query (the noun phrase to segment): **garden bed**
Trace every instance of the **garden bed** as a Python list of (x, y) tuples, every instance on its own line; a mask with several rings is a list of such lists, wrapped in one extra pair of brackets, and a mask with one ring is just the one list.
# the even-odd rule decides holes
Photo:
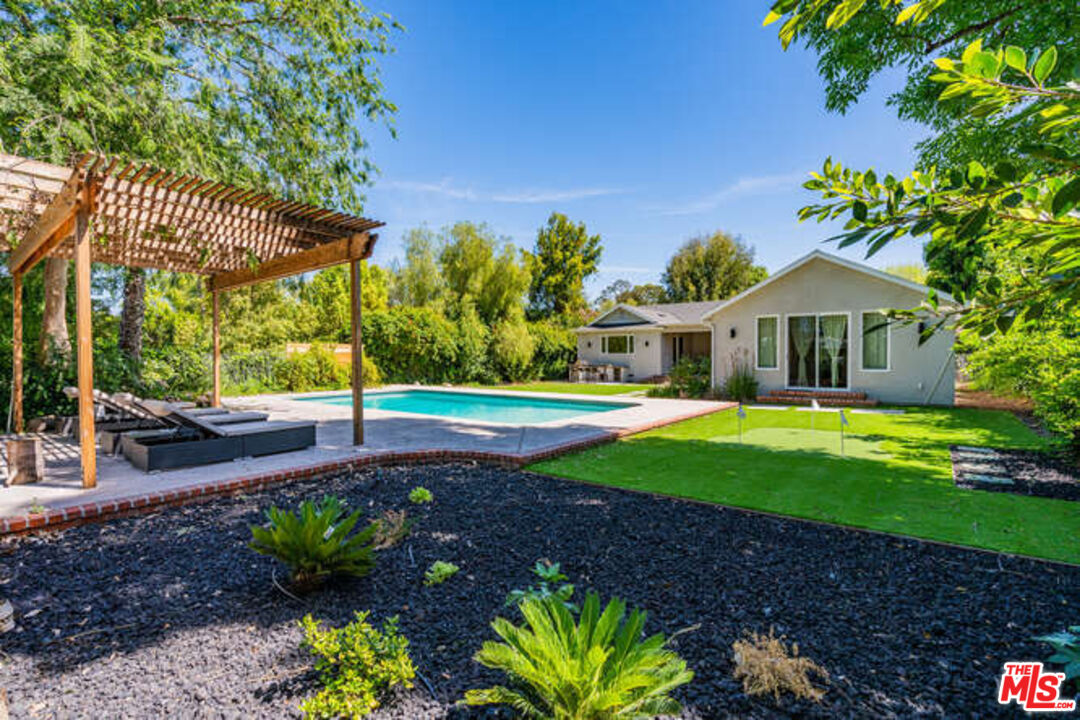
[(1076, 501), (1080, 499), (1080, 471), (1074, 458), (1065, 453), (1042, 451), (1016, 450), (953, 446), (951, 450), (956, 485), (961, 488), (1001, 492)]
[[(299, 650), (298, 619), (306, 613), (339, 625), (368, 608), (376, 621), (397, 613), (418, 669), (432, 685), (437, 701), (421, 681), (375, 713), (374, 718), (493, 717), (491, 711), (453, 708), (466, 689), (489, 686), (501, 678), (470, 660), (482, 641), (494, 637), (487, 626), (510, 590), (530, 584), (529, 568), (539, 557), (559, 561), (580, 592), (593, 587), (606, 599), (616, 594), (650, 611), (647, 632), (700, 628), (678, 636), (676, 647), (697, 674), (693, 682), (677, 691), (687, 718), (805, 716), (825, 717), (1011, 715), (993, 699), (1003, 661), (1044, 658), (1047, 648), (1029, 638), (1075, 623), (1080, 568), (1000, 556), (567, 482), (526, 473), (462, 465), (383, 469), (296, 483), (251, 496), (224, 499), (49, 535), (8, 540), (0, 560), (0, 580), (18, 615), (19, 630), (5, 636), (0, 685), (7, 689), (13, 717), (213, 715), (274, 718), (295, 715), (298, 703), (316, 689), (311, 659)], [(287, 506), (334, 492), (375, 515), (388, 508), (405, 508), (420, 520), (405, 543), (379, 553), (376, 571), (367, 578), (341, 581), (298, 603), (272, 586), (276, 562), (248, 550), (249, 527), (271, 503)], [(747, 697), (732, 677), (731, 643), (748, 630), (767, 631), (772, 625), (833, 676), (822, 703)], [(440, 586), (424, 587), (423, 570), (435, 560), (455, 561), (463, 570)], [(417, 507), (405, 498), (419, 484), (434, 492), (434, 504)]]

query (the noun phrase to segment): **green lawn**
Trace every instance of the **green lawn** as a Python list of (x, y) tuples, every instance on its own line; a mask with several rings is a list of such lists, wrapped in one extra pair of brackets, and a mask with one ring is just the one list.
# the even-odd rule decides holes
[(659, 493), (1008, 552), (1080, 563), (1080, 503), (955, 488), (951, 478), (950, 444), (1039, 449), (1046, 443), (1009, 413), (995, 411), (920, 408), (899, 415), (849, 414), (844, 456), (840, 455), (839, 417), (836, 413), (816, 412), (812, 431), (810, 411), (748, 409), (740, 444), (736, 412), (731, 410), (683, 422), (593, 449), (536, 464), (530, 469), (566, 478)]
[(481, 388), (546, 393), (562, 393), (596, 395), (616, 395), (648, 390), (653, 385), (624, 383), (616, 384), (596, 384), (543, 381), (531, 383), (502, 385), (474, 385)]

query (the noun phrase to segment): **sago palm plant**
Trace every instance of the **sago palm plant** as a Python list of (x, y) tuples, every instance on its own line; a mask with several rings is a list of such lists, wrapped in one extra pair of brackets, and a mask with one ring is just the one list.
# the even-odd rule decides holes
[(634, 609), (627, 618), (625, 602), (614, 598), (601, 613), (597, 594), (589, 592), (582, 607), (579, 622), (557, 597), (523, 599), (520, 608), (526, 623), (520, 627), (500, 617), (491, 625), (503, 642), (486, 642), (474, 658), (481, 664), (508, 674), (510, 685), (466, 692), (465, 701), (469, 705), (506, 704), (526, 717), (559, 720), (626, 720), (678, 713), (682, 708), (668, 693), (694, 678), (682, 658), (668, 649), (662, 633), (641, 640), (647, 613)]
[(303, 501), (296, 513), (272, 507), (265, 513), (269, 522), (267, 527), (251, 526), (253, 539), (249, 546), (257, 552), (277, 558), (288, 566), (292, 574), (293, 585), (300, 589), (311, 589), (333, 574), (363, 576), (369, 573), (374, 565), (373, 539), (379, 523), (372, 523), (366, 528), (349, 537), (362, 515), (359, 510), (344, 518), (345, 508), (338, 498), (328, 495), (321, 502)]

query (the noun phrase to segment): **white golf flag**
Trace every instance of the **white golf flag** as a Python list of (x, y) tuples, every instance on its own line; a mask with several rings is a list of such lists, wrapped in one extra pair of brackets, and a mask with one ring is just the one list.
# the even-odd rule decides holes
[(840, 421), (842, 426), (848, 426), (849, 424), (848, 420), (842, 408), (839, 412)]
[(811, 402), (811, 407), (813, 411), (819, 411), (821, 408), (819, 403), (817, 399), (812, 397)]

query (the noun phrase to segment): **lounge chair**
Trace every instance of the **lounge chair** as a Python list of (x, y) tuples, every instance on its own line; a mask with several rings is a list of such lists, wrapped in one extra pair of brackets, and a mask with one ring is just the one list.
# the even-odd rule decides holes
[(251, 457), (300, 450), (314, 445), (316, 441), (316, 424), (311, 421), (255, 421), (219, 424), (217, 415), (201, 416), (172, 404), (156, 401), (142, 400), (140, 405), (165, 422), (173, 426), (173, 430), (154, 433), (127, 433), (121, 437), (120, 443), (123, 454), (134, 466), (146, 472), (222, 462), (244, 457)]

